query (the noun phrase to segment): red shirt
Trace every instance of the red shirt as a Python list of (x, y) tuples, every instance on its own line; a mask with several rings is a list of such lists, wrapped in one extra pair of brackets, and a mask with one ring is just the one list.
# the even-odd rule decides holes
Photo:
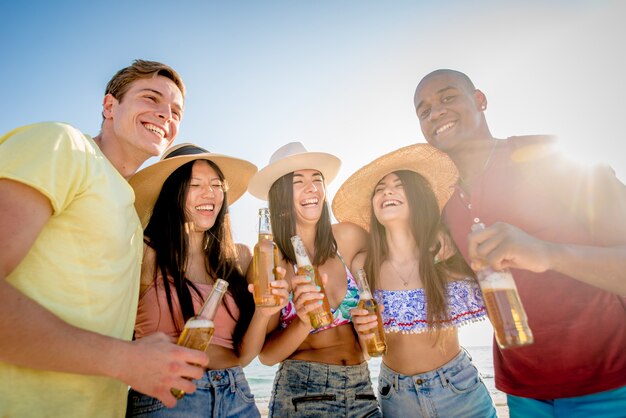
[[(553, 140), (547, 137), (511, 137), (498, 144), (491, 163), (480, 177), (475, 180), (468, 196), (458, 187), (444, 210), (444, 217), (459, 248), (467, 260), (467, 235), (476, 219), (488, 226), (499, 221), (511, 224), (540, 239), (552, 242), (596, 246), (626, 245), (626, 188), (608, 167), (583, 168), (555, 153), (550, 146)], [(534, 345), (502, 350), (494, 343), (495, 387), (511, 395), (540, 399), (549, 399), (580, 396), (626, 386), (626, 299), (553, 271), (541, 273), (512, 269), (513, 275), (534, 336)], [(614, 280), (626, 280), (625, 273)]]

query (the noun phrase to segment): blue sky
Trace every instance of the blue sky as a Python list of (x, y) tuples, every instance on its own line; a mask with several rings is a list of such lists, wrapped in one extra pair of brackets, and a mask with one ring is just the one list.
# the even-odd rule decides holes
[[(412, 105), (413, 90), (422, 76), (436, 68), (453, 68), (466, 72), (490, 100), (486, 116), (496, 137), (547, 132), (560, 135), (564, 149), (580, 160), (611, 163), (622, 180), (626, 180), (626, 162), (623, 125), (626, 26), (622, 22), (626, 6), (618, 1), (428, 1), (204, 1), (183, 0), (176, 2), (137, 0), (99, 2), (62, 0), (53, 2), (0, 2), (0, 44), (2, 92), (4, 99), (0, 105), (0, 133), (28, 123), (49, 120), (65, 121), (94, 136), (99, 131), (102, 96), (106, 82), (118, 70), (137, 58), (164, 61), (181, 72), (188, 89), (186, 110), (178, 141), (197, 143), (212, 151), (247, 159), (262, 168), (279, 146), (294, 140), (302, 141), (309, 150), (331, 152), (343, 160), (342, 171), (329, 188), (330, 196), (351, 173), (379, 155), (411, 143), (424, 141)], [(256, 240), (257, 210), (264, 203), (248, 195), (231, 207), (235, 238), (252, 246)]]

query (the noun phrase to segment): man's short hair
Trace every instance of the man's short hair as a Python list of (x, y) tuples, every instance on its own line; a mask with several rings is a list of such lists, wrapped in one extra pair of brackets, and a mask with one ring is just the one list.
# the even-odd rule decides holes
[(476, 90), (475, 86), (471, 79), (464, 73), (456, 70), (448, 69), (439, 69), (435, 70), (423, 77), (418, 86), (425, 80), (435, 75), (444, 74), (451, 74), (461, 81), (468, 90), (468, 91), (472, 92)]
[(137, 59), (131, 65), (120, 70), (116, 73), (106, 86), (105, 95), (110, 94), (121, 102), (131, 83), (139, 79), (150, 78), (157, 76), (163, 76), (173, 81), (182, 93), (183, 99), (185, 96), (185, 87), (181, 77), (173, 68), (159, 62)]

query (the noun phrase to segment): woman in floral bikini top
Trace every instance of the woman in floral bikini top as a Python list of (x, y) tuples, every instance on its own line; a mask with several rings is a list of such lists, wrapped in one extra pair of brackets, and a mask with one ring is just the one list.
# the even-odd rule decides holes
[[(269, 417), (314, 416), (345, 417), (381, 417), (378, 403), (372, 388), (367, 365), (350, 317), (350, 311), (358, 302), (354, 281), (349, 269), (356, 254), (365, 251), (367, 235), (363, 229), (349, 223), (331, 224), (329, 210), (326, 201), (326, 182), (330, 182), (338, 172), (340, 160), (330, 154), (307, 151), (301, 143), (290, 143), (277, 150), (271, 158), (269, 165), (259, 171), (251, 180), (249, 190), (256, 197), (269, 200), (272, 230), (279, 252), (281, 264), (287, 271), (286, 280), (291, 283), (291, 301), (270, 323), (270, 333), (259, 356), (261, 362), (267, 365), (280, 364), (273, 387), (269, 408)], [(296, 275), (294, 267), (295, 255), (290, 239), (295, 234), (300, 236), (312, 263), (323, 277), (325, 292), (335, 319), (329, 327), (313, 331), (308, 315), (309, 311), (320, 305), (322, 296), (319, 288), (306, 277)]]
[[(351, 323), (352, 321), (351, 314), (351, 310), (357, 306), (359, 301), (358, 288), (354, 278), (352, 274), (340, 255), (337, 254), (344, 266), (346, 274), (347, 284), (347, 291), (341, 303), (336, 309), (331, 307), (331, 312), (333, 315), (333, 323), (316, 329), (311, 329), (309, 333), (316, 333), (334, 327)], [(288, 303), (282, 310), (280, 316), (280, 327), (284, 329), (288, 327), (291, 322), (297, 317), (295, 306), (291, 297)], [(297, 272), (297, 266), (294, 265), (294, 272)]]
[[(427, 144), (419, 144), (394, 151), (361, 168), (342, 185), (333, 202), (333, 210), (337, 219), (357, 223), (372, 232), (367, 257), (359, 256), (353, 263), (353, 268), (363, 264), (375, 297), (383, 308), (382, 317), (388, 351), (383, 357), (378, 386), (381, 408), (385, 416), (486, 418), (496, 416), (493, 401), (467, 353), (460, 347), (457, 330), (461, 325), (484, 318), (486, 313), (480, 290), (472, 272), (452, 243), (441, 220), (440, 211), (451, 194), (457, 175), (453, 164), (446, 155)], [(354, 325), (361, 338), (368, 338), (378, 319), (361, 308), (352, 311)]]

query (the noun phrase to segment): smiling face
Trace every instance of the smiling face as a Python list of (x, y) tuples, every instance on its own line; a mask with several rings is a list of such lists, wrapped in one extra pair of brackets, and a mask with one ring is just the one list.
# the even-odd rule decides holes
[(426, 76), (417, 87), (414, 97), (414, 101), (422, 132), (428, 143), (445, 152), (449, 152), (464, 146), (467, 142), (485, 135), (488, 131), (482, 110), (486, 107), (486, 99), (483, 93), (475, 89), (470, 80), (460, 72), (446, 70), (439, 70)]
[(402, 180), (394, 173), (390, 173), (381, 179), (375, 187), (371, 201), (374, 215), (380, 224), (386, 227), (392, 222), (399, 221), (408, 223), (409, 220), (410, 210)]
[(325, 201), (325, 190), (324, 179), (321, 173), (316, 170), (308, 169), (306, 170), (298, 170), (293, 173), (293, 202), (296, 218), (296, 222), (315, 223), (320, 219)]
[(105, 95), (103, 113), (104, 117), (103, 130), (107, 127), (107, 131), (117, 139), (120, 147), (125, 154), (133, 156), (135, 160), (145, 160), (150, 157), (159, 155), (175, 140), (183, 113), (183, 96), (180, 90), (172, 80), (163, 76), (156, 76), (149, 78), (141, 78), (133, 81), (120, 102), (110, 94)]
[(193, 222), (196, 231), (207, 231), (213, 227), (222, 207), (224, 199), (224, 184), (215, 169), (205, 160), (196, 160), (193, 165), (186, 196), (185, 204), (186, 222)]

